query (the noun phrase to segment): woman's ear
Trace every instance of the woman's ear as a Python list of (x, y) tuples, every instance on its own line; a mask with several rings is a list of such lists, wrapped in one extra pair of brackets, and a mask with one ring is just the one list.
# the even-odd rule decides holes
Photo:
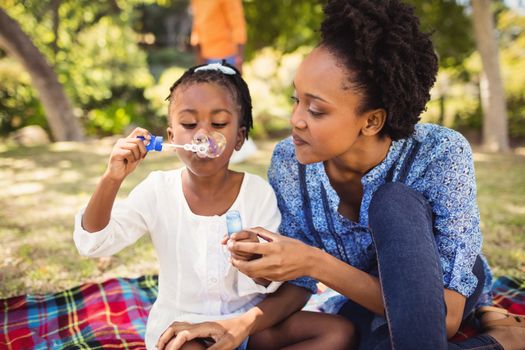
[(237, 134), (236, 142), (235, 146), (235, 150), (238, 151), (240, 150), (246, 138), (246, 127), (239, 127)]
[(383, 109), (377, 109), (367, 113), (366, 122), (362, 130), (363, 135), (368, 136), (373, 136), (378, 134), (383, 128), (385, 124), (387, 117), (387, 112)]

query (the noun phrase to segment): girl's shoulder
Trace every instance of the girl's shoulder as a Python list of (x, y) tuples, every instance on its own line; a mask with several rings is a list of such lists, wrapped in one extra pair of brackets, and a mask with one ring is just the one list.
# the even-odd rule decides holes
[(252, 195), (255, 193), (263, 193), (269, 191), (273, 191), (269, 183), (264, 179), (260, 176), (249, 172), (244, 172), (244, 177), (242, 187), (248, 192)]

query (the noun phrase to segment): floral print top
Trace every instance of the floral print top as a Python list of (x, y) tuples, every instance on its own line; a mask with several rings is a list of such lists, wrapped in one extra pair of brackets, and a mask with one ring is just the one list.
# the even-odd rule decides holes
[[(412, 136), (392, 142), (386, 158), (362, 177), (363, 195), (358, 222), (351, 221), (338, 212), (339, 197), (331, 185), (322, 162), (305, 165), (304, 172), (299, 171), (300, 166), (295, 156), (294, 146), (290, 138), (281, 141), (275, 148), (268, 174), (269, 180), (276, 193), (282, 217), (279, 233), (323, 249), (334, 256), (361, 270), (377, 275), (375, 251), (368, 225), (368, 210), (371, 199), (378, 187), (388, 181), (399, 181), (424, 195), (431, 207), (434, 215), (433, 228), (443, 271), (443, 281), (445, 288), (454, 290), (467, 297), (473, 293), (477, 284), (477, 279), (471, 271), (477, 256), (481, 254), (482, 239), (478, 206), (476, 200), (476, 183), (471, 149), (466, 139), (456, 131), (433, 124), (418, 124)], [(482, 257), (486, 276), (483, 293), (477, 305), (491, 305), (490, 292), (492, 277), (487, 261)], [(309, 277), (302, 277), (290, 282), (316, 292), (316, 281)], [(327, 303), (325, 310), (336, 313), (346, 299), (339, 295)], [(310, 199), (308, 204), (309, 210), (305, 210), (304, 190)], [(314, 236), (308, 228), (313, 226), (319, 234)], [(301, 188), (300, 176), (304, 176), (305, 189)]]

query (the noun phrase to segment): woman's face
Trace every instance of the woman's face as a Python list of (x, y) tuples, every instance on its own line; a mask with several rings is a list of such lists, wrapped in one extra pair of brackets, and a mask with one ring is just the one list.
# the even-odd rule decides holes
[(306, 57), (297, 70), (294, 81), (295, 90), (293, 95), (294, 105), (291, 121), (292, 127), (292, 135), (298, 161), (303, 164), (325, 161), (344, 155), (351, 150), (360, 137), (362, 128), (366, 122), (366, 117), (360, 116), (356, 114), (362, 98), (354, 89), (349, 88), (348, 73), (337, 60), (326, 48), (318, 47)]
[(167, 131), (170, 142), (177, 144), (190, 144), (197, 133), (208, 135), (213, 131), (223, 134), (226, 140), (226, 145), (222, 154), (217, 158), (201, 158), (195, 153), (189, 151), (179, 150), (178, 155), (192, 173), (203, 176), (213, 175), (218, 171), (227, 166), (234, 149), (240, 149), (243, 143), (245, 135), (245, 128), (240, 126), (240, 111), (231, 93), (227, 88), (212, 83), (197, 83), (178, 87), (172, 95), (169, 110), (170, 126)]

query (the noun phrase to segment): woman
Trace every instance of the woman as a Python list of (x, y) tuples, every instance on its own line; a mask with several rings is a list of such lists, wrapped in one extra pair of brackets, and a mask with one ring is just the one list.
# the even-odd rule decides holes
[[(275, 149), (268, 177), (276, 193), (283, 220), (279, 231), (284, 237), (259, 228), (251, 230), (270, 242), (265, 244), (237, 242), (229, 245), (233, 254), (254, 253), (263, 257), (250, 261), (232, 260), (233, 265), (251, 277), (279, 281), (289, 281), (288, 288), (298, 296), (308, 290), (315, 293), (317, 280), (342, 294), (328, 303), (327, 310), (348, 318), (357, 329), (360, 349), (524, 349), (525, 318), (511, 317), (498, 309), (486, 307), (490, 302), (491, 272), (481, 254), (481, 237), (471, 150), (466, 140), (454, 131), (434, 125), (416, 125), (428, 101), (438, 68), (437, 60), (429, 36), (420, 32), (418, 20), (412, 9), (396, 0), (331, 0), (325, 8), (321, 42), (300, 65), (295, 78), (294, 109), (292, 117), (292, 137), (281, 142)], [(274, 324), (296, 310), (285, 302), (279, 315), (264, 314), (264, 305), (250, 316), (226, 324), (174, 325), (171, 332), (191, 337), (209, 334), (219, 340), (215, 348), (223, 348), (225, 334), (235, 339), (239, 333), (254, 333)], [(480, 310), (481, 323), (485, 334), (454, 344), (448, 340), (457, 332), (462, 321), (476, 309)], [(291, 296), (279, 295), (272, 302), (281, 302)], [(271, 328), (265, 331), (272, 341)], [(242, 238), (251, 233), (243, 232), (237, 238)]]

